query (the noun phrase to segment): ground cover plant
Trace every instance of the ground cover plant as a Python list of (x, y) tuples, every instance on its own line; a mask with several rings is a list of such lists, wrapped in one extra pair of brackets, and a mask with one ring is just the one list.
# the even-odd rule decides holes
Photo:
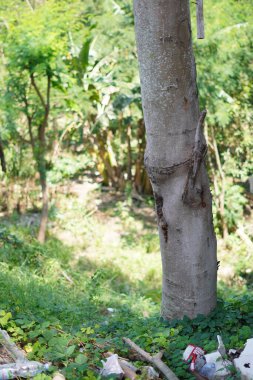
[[(188, 318), (178, 321), (164, 322), (160, 317), (160, 304), (161, 274), (159, 249), (153, 208), (149, 199), (141, 201), (134, 200), (128, 195), (103, 190), (99, 184), (93, 184), (87, 178), (82, 184), (73, 182), (68, 197), (59, 194), (57, 204), (51, 212), (51, 235), (43, 247), (36, 241), (36, 226), (31, 234), (30, 219), (34, 220), (34, 214), (20, 216), (16, 214), (2, 219), (0, 236), (1, 252), (0, 292), (1, 304), (0, 324), (27, 353), (28, 358), (52, 362), (51, 373), (60, 369), (68, 379), (94, 379), (99, 377), (96, 371), (101, 365), (104, 352), (112, 351), (131, 359), (131, 354), (122, 341), (123, 336), (129, 337), (150, 353), (165, 349), (165, 360), (178, 377), (184, 379), (192, 378), (182, 360), (182, 353), (189, 342), (200, 345), (209, 352), (217, 348), (216, 335), (221, 334), (227, 347), (243, 348), (245, 341), (253, 335), (253, 292), (247, 281), (240, 276), (240, 268), (227, 259), (222, 261), (220, 275), (223, 282), (219, 290), (219, 301), (216, 310), (207, 318), (201, 315), (192, 321)], [(229, 280), (226, 276), (226, 268), (234, 265), (232, 276)], [(37, 379), (51, 379), (53, 374), (37, 375)], [(149, 239), (144, 245), (143, 240), (148, 230)]]

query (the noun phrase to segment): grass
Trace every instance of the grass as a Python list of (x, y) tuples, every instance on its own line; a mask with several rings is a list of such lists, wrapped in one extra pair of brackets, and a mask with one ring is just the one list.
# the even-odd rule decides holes
[[(59, 194), (51, 207), (49, 235), (45, 245), (41, 246), (34, 238), (38, 219), (36, 214), (14, 215), (2, 218), (0, 237), (0, 309), (0, 323), (26, 351), (29, 358), (53, 363), (52, 373), (58, 368), (71, 380), (94, 379), (98, 377), (94, 371), (100, 366), (104, 351), (114, 351), (126, 357), (130, 355), (122, 341), (122, 336), (127, 335), (151, 353), (164, 348), (166, 361), (181, 379), (192, 379), (182, 361), (182, 352), (189, 342), (201, 345), (209, 352), (216, 348), (216, 334), (221, 333), (228, 348), (242, 348), (247, 338), (253, 336), (253, 314), (252, 291), (246, 246), (238, 245), (238, 238), (232, 235), (225, 245), (221, 240), (219, 245), (222, 262), (219, 286), (219, 306), (208, 318), (200, 316), (192, 322), (187, 318), (181, 321), (164, 322), (160, 319), (161, 277), (161, 264), (154, 212), (150, 200), (136, 203), (128, 196), (103, 190), (97, 185), (86, 180), (84, 184), (74, 183), (68, 196)], [(37, 379), (52, 379), (52, 374), (38, 375)], [(232, 268), (227, 277), (227, 267)]]

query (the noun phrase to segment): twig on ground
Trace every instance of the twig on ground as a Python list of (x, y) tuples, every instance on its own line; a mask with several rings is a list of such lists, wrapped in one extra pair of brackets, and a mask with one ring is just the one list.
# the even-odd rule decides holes
[(161, 359), (163, 355), (163, 352), (159, 352), (159, 353), (153, 356), (152, 356), (141, 348), (128, 338), (123, 337), (123, 341), (127, 344), (136, 352), (146, 361), (152, 364), (164, 375), (167, 380), (179, 380), (178, 378), (170, 369)]
[(74, 282), (71, 278), (66, 272), (62, 270), (61, 273), (62, 275), (69, 283), (74, 284)]

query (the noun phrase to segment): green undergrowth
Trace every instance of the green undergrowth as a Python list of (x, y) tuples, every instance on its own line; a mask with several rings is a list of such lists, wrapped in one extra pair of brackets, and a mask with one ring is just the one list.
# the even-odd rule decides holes
[(219, 284), (219, 300), (217, 308), (207, 317), (199, 316), (193, 321), (187, 318), (166, 322), (160, 318), (161, 281), (161, 268), (159, 248), (155, 224), (149, 214), (149, 205), (145, 204), (141, 207), (135, 207), (131, 201), (122, 197), (116, 200), (104, 198), (98, 202), (98, 192), (81, 201), (72, 196), (61, 199), (60, 206), (55, 205), (51, 211), (50, 234), (45, 245), (39, 245), (34, 236), (37, 228), (23, 224), (22, 218), (16, 215), (2, 220), (0, 231), (0, 327), (8, 331), (13, 338), (26, 352), (29, 359), (52, 363), (51, 372), (37, 376), (37, 380), (51, 380), (55, 371), (60, 370), (68, 380), (95, 379), (99, 377), (97, 373), (104, 353), (110, 351), (131, 359), (131, 354), (122, 341), (123, 336), (129, 337), (147, 351), (153, 353), (164, 350), (164, 359), (180, 379), (193, 379), (182, 360), (182, 353), (189, 343), (200, 345), (209, 353), (217, 348), (216, 335), (221, 334), (227, 348), (242, 348), (248, 338), (253, 337), (253, 295), (246, 283), (240, 288), (235, 284), (232, 288), (225, 282)]

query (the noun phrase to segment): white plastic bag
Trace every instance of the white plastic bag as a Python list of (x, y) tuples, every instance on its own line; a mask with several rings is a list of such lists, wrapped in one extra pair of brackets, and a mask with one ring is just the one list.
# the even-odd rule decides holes
[(114, 376), (120, 379), (123, 377), (124, 373), (119, 363), (117, 354), (115, 354), (107, 358), (106, 362), (104, 361), (102, 361), (103, 367), (101, 371), (101, 376), (104, 377)]
[(234, 363), (236, 368), (240, 371), (242, 380), (252, 380), (253, 378), (253, 339), (248, 339), (245, 347), (239, 358), (234, 359)]

